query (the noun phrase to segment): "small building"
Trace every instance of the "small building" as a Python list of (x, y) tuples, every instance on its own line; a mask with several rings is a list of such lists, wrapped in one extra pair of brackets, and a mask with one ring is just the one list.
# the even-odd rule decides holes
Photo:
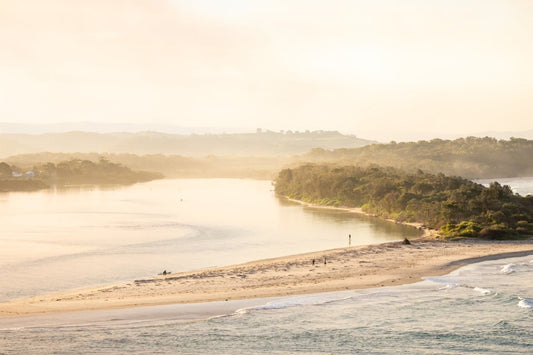
[(35, 172), (33, 171), (26, 171), (24, 174), (13, 171), (12, 173), (12, 177), (14, 178), (18, 178), (33, 179), (35, 176)]

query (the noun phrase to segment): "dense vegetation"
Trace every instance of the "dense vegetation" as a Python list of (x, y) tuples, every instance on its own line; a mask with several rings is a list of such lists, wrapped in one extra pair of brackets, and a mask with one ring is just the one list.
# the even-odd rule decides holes
[(137, 171), (133, 171), (129, 168), (117, 163), (113, 163), (103, 158), (96, 162), (86, 160), (74, 159), (60, 162), (56, 164), (51, 162), (33, 165), (33, 168), (22, 168), (2, 162), (0, 164), (0, 191), (4, 192), (9, 191), (32, 191), (46, 188), (53, 184), (61, 185), (70, 184), (129, 184), (153, 180), (162, 177), (161, 174)]
[[(524, 139), (498, 140), (491, 138), (467, 138), (450, 141), (436, 139), (429, 142), (377, 144), (355, 149), (326, 150), (321, 148), (314, 149), (311, 153), (299, 156), (289, 156), (290, 152), (307, 147), (325, 146), (333, 144), (353, 144), (349, 137), (333, 132), (286, 133), (262, 132), (247, 136), (234, 135), (239, 142), (233, 144), (231, 148), (216, 149), (213, 144), (199, 149), (195, 156), (165, 155), (163, 147), (159, 153), (140, 155), (129, 153), (35, 153), (11, 156), (3, 160), (10, 164), (31, 167), (43, 161), (57, 163), (73, 158), (81, 160), (97, 161), (101, 155), (110, 161), (130, 167), (131, 169), (157, 172), (171, 178), (225, 177), (274, 179), (280, 170), (286, 167), (296, 166), (306, 162), (324, 162), (341, 166), (349, 165), (366, 166), (377, 164), (414, 172), (419, 168), (427, 172), (461, 176), (469, 178), (491, 178), (533, 176), (533, 141)], [(263, 147), (270, 138), (270, 144), (284, 154), (257, 156), (259, 145)], [(230, 135), (222, 135), (219, 140), (221, 147), (228, 142)], [(225, 152), (239, 150), (239, 155), (224, 155)], [(213, 151), (215, 155), (198, 156), (202, 152)], [(262, 142), (245, 146), (252, 138)], [(202, 137), (202, 139), (215, 140), (215, 136)], [(197, 137), (195, 142), (201, 142), (201, 137)], [(272, 153), (274, 148), (266, 151)]]
[(288, 160), (278, 157), (253, 157), (249, 156), (233, 157), (221, 156), (187, 157), (176, 155), (150, 154), (141, 156), (134, 154), (108, 154), (86, 153), (37, 153), (13, 156), (4, 160), (8, 163), (14, 165), (31, 167), (43, 161), (57, 163), (73, 158), (80, 160), (86, 160), (97, 161), (101, 156), (110, 161), (124, 165), (134, 170), (140, 170), (156, 172), (170, 178), (232, 178), (274, 179), (279, 171), (284, 167)]
[(453, 140), (446, 140), (436, 139), (429, 141), (424, 141), (404, 143), (375, 144), (353, 149), (339, 149), (333, 150), (315, 149), (308, 154), (302, 156), (302, 160), (317, 163), (326, 162), (330, 164), (365, 166), (376, 164), (383, 166), (390, 166), (404, 170), (413, 172), (419, 169), (433, 173), (443, 173), (447, 175), (460, 176), (474, 179), (479, 178), (526, 177), (533, 176), (533, 140), (514, 138), (507, 140), (499, 140), (487, 137), (483, 138), (469, 137)]
[(366, 167), (334, 167), (307, 164), (294, 169), (285, 169), (280, 172), (276, 182), (276, 193), (291, 198), (325, 205), (355, 207), (362, 207), (363, 211), (386, 218), (392, 218), (400, 222), (419, 222), (431, 228), (440, 229), (443, 234), (450, 237), (474, 237), (499, 238), (533, 234), (533, 196), (523, 197), (513, 193), (508, 186), (502, 186), (496, 182), (486, 187), (463, 178), (425, 173), (420, 170), (414, 173), (409, 173), (393, 168), (385, 168), (376, 166)]

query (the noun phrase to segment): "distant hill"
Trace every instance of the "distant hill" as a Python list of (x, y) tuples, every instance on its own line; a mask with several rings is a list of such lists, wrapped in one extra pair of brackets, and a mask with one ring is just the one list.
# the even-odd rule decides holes
[(468, 178), (527, 177), (533, 176), (533, 140), (514, 138), (507, 140), (499, 140), (487, 137), (483, 138), (469, 137), (453, 140), (437, 140), (402, 143), (376, 144), (354, 149), (339, 149), (333, 150), (315, 149), (311, 152), (299, 157), (298, 161), (321, 163), (325, 162), (340, 165), (346, 165), (367, 166), (373, 164), (398, 168), (407, 171), (414, 171), (420, 169), (426, 172), (437, 173), (443, 173), (447, 175), (462, 176)]
[[(435, 140), (404, 143), (374, 144), (352, 149), (334, 149), (314, 148), (305, 154), (291, 155), (284, 153), (273, 155), (275, 151), (284, 152), (305, 149), (305, 145), (320, 146), (320, 139), (316, 141), (311, 140), (306, 136), (315, 134), (329, 144), (334, 141), (341, 142), (348, 137), (333, 132), (330, 139), (327, 133), (314, 133), (302, 134), (307, 137), (301, 141), (297, 139), (301, 134), (260, 133), (252, 135), (242, 135), (241, 139), (236, 139), (233, 146), (226, 147), (224, 142), (229, 138), (225, 136), (199, 136), (196, 142), (191, 138), (197, 149), (197, 156), (182, 154), (157, 153), (153, 154), (134, 154), (138, 149), (131, 148), (132, 152), (124, 153), (97, 153), (95, 148), (91, 153), (68, 152), (60, 153), (50, 153), (53, 140), (49, 142), (48, 153), (44, 152), (15, 155), (2, 159), (9, 163), (28, 170), (43, 162), (58, 163), (65, 160), (74, 159), (97, 161), (102, 157), (135, 170), (158, 172), (168, 177), (232, 177), (273, 179), (282, 168), (292, 167), (305, 163), (323, 163), (340, 166), (348, 165), (363, 166), (373, 165), (390, 166), (407, 171), (415, 172), (419, 169), (429, 173), (461, 176), (472, 179), (481, 178), (528, 177), (533, 176), (533, 141), (522, 139), (500, 140), (492, 138), (478, 138), (470, 137), (453, 140)], [(76, 143), (76, 135), (71, 135), (71, 144), (76, 146), (79, 151), (87, 150), (97, 144), (104, 146), (109, 143), (106, 135), (95, 134), (95, 139), (90, 140), (91, 145), (80, 140), (90, 135), (84, 133)], [(203, 140), (220, 140), (211, 147), (198, 147)], [(117, 143), (130, 145), (132, 141), (117, 140)], [(193, 147), (183, 147), (183, 152), (189, 152)], [(249, 143), (252, 138), (266, 140)], [(271, 146), (276, 143), (284, 146), (283, 148)], [(158, 147), (167, 141), (157, 142)], [(258, 155), (260, 151), (271, 154)], [(244, 147), (245, 142), (250, 144), (248, 148)], [(270, 140), (266, 139), (271, 135), (275, 137)], [(214, 147), (220, 147), (215, 154)]]
[(532, 140), (533, 138), (533, 130), (526, 130), (524, 131), (505, 131), (501, 132), (493, 131), (482, 132), (478, 134), (473, 135), (475, 136), (482, 137), (486, 136), (493, 137), (499, 139), (509, 139), (514, 137), (515, 138), (522, 138)]
[(129, 133), (98, 133), (77, 131), (62, 133), (30, 134), (22, 134), (8, 133), (0, 134), (0, 159), (14, 155), (42, 152), (67, 153), (75, 152), (150, 154), (175, 154), (194, 157), (211, 155), (224, 156), (272, 156), (302, 154), (314, 148), (328, 149), (349, 148), (361, 147), (376, 142), (358, 138), (352, 135), (344, 135), (336, 131), (276, 132), (259, 130), (255, 133), (219, 134), (192, 134), (188, 135), (151, 132)]
[(125, 132), (132, 133), (149, 131), (173, 134), (181, 134), (185, 135), (190, 134), (222, 133), (229, 132), (237, 133), (250, 132), (250, 129), (246, 129), (241, 127), (221, 126), (181, 126), (172, 124), (144, 123), (95, 122), (93, 121), (80, 121), (76, 122), (35, 123), (5, 122), (0, 122), (0, 133), (44, 134), (48, 133), (69, 132), (75, 131), (101, 133)]
[(239, 157), (215, 156), (193, 157), (187, 157), (179, 155), (173, 155), (153, 154), (141, 155), (121, 153), (117, 154), (81, 153), (48, 153), (37, 153), (16, 155), (6, 158), (5, 162), (13, 166), (19, 171), (31, 170), (45, 162), (50, 162), (55, 164), (73, 159), (97, 162), (103, 158), (112, 162), (126, 166), (134, 170), (147, 171), (159, 173), (169, 178), (246, 178), (273, 179), (281, 169), (290, 164), (290, 158), (286, 158), (273, 156), (269, 157), (249, 157), (245, 156)]

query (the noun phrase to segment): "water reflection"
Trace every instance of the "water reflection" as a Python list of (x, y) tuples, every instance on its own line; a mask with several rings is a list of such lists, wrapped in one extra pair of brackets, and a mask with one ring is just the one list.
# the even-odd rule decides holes
[(389, 221), (385, 221), (379, 218), (349, 211), (324, 208), (303, 205), (300, 203), (280, 196), (276, 196), (277, 201), (282, 208), (296, 208), (300, 209), (313, 220), (320, 221), (327, 223), (331, 223), (339, 226), (346, 225), (350, 227), (355, 224), (359, 226), (364, 226), (370, 229), (377, 235), (393, 236), (391, 239), (398, 239), (398, 235), (402, 235), (406, 237), (415, 237), (419, 236), (423, 233), (415, 227), (394, 223)]

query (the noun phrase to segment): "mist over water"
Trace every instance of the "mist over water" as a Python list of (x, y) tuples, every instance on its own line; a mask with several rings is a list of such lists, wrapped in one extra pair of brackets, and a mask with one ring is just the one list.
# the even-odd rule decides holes
[(529, 195), (533, 195), (533, 177), (519, 177), (515, 178), (506, 178), (484, 179), (473, 180), (485, 186), (489, 186), (491, 182), (496, 181), (502, 185), (509, 185), (514, 193), (517, 193), (523, 196)]
[(182, 180), (164, 180), (124, 187), (102, 189), (88, 186), (34, 193), (13, 193), (0, 195), (0, 213), (3, 225), (0, 240), (0, 301), (62, 290), (151, 277), (165, 270), (174, 272), (239, 263), (259, 259), (348, 246), (348, 234), (352, 234), (352, 246), (396, 240), (419, 235), (416, 229), (348, 212), (309, 208), (276, 197), (269, 181), (226, 179), (186, 179)]

